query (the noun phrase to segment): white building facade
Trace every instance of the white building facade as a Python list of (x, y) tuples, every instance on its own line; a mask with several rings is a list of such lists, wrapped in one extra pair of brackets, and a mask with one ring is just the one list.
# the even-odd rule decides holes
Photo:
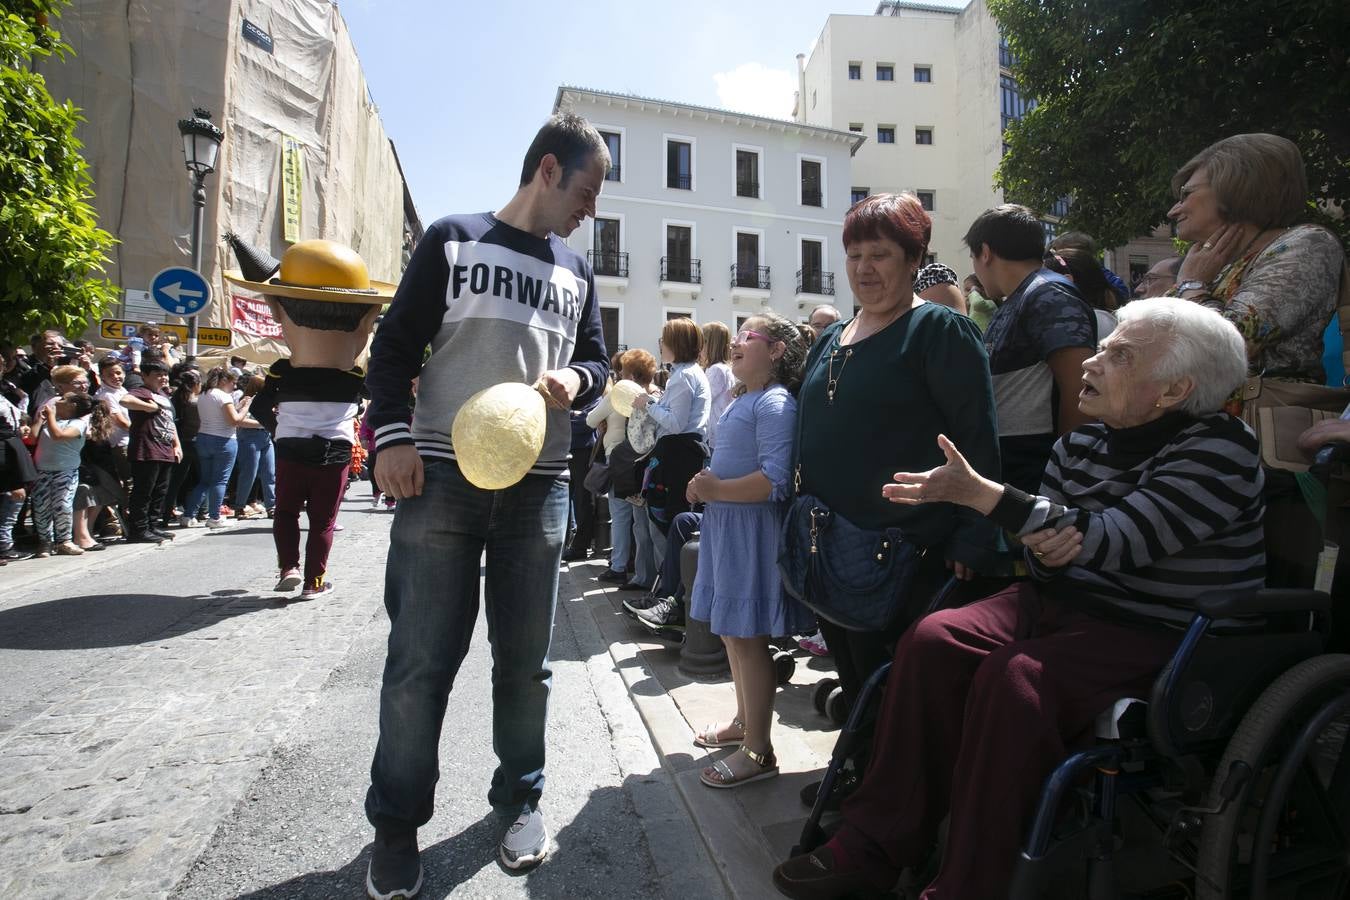
[(607, 347), (656, 349), (664, 321), (685, 315), (700, 324), (720, 320), (734, 332), (744, 320), (767, 308), (793, 321), (804, 322), (814, 306), (830, 302), (848, 315), (854, 307), (843, 266), (842, 222), (849, 205), (853, 155), (866, 138), (844, 131), (661, 100), (564, 86), (559, 88), (554, 109), (572, 111), (590, 121), (608, 141), (614, 166), (598, 200), (596, 218), (568, 238), (569, 246), (586, 255), (594, 267)]
[(1004, 200), (994, 185), (994, 174), (1003, 153), (1002, 130), (1027, 108), (1008, 69), (1010, 62), (996, 23), (981, 0), (975, 0), (963, 9), (884, 0), (873, 15), (829, 15), (809, 57), (798, 55), (799, 88), (794, 118), (803, 123), (852, 131), (868, 137), (853, 163), (852, 199), (874, 193), (908, 191), (916, 194), (934, 219), (930, 256), (964, 274), (969, 272), (968, 252), (960, 240), (976, 215)]

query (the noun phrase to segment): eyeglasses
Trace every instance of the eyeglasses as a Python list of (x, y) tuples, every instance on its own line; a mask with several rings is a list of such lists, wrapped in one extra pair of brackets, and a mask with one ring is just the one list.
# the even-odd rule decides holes
[(770, 344), (776, 342), (770, 337), (749, 329), (742, 329), (735, 337), (732, 343), (743, 345), (754, 339), (758, 339)]

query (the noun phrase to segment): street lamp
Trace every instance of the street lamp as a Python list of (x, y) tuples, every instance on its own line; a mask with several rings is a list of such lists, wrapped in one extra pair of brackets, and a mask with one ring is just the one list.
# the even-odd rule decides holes
[[(211, 121), (211, 112), (201, 108), (194, 108), (194, 118), (179, 120), (178, 127), (182, 138), (185, 163), (193, 183), (193, 200), (194, 210), (191, 245), (193, 269), (201, 274), (201, 233), (203, 228), (206, 200), (204, 178), (214, 170), (224, 132)], [(188, 360), (195, 359), (197, 351), (197, 315), (188, 318)]]

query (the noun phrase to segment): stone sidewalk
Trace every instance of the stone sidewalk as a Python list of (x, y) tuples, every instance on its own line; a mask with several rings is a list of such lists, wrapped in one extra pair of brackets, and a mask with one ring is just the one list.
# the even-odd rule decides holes
[(839, 729), (812, 707), (812, 692), (817, 682), (834, 674), (831, 662), (798, 650), (794, 654), (797, 663), (791, 682), (780, 688), (775, 702), (773, 741), (781, 772), (779, 777), (729, 790), (710, 789), (699, 781), (699, 773), (715, 759), (731, 754), (732, 750), (708, 751), (693, 745), (694, 735), (709, 723), (728, 720), (735, 711), (734, 688), (729, 678), (695, 681), (678, 671), (679, 648), (658, 641), (623, 611), (622, 601), (637, 595), (619, 591), (593, 578), (605, 570), (602, 560), (571, 564), (565, 586), (586, 604), (650, 733), (652, 742), (675, 783), (732, 898), (779, 898), (770, 880), (772, 869), (788, 857), (810, 812), (798, 799), (801, 788), (823, 776)]

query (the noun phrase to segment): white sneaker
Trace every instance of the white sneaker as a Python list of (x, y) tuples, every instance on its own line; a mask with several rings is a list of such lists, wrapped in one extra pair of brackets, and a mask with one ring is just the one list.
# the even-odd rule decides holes
[(187, 515), (180, 515), (178, 518), (178, 523), (181, 528), (192, 528), (199, 527), (199, 523), (194, 517)]
[(219, 529), (228, 527), (228, 523), (224, 520), (220, 518), (208, 518), (205, 524), (208, 529)]

